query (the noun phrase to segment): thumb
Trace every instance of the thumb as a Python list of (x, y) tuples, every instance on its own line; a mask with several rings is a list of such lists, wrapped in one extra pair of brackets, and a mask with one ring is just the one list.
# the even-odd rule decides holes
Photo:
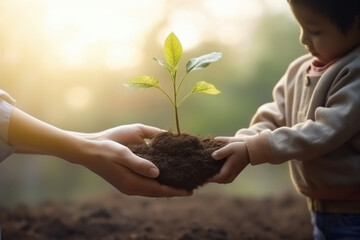
[(143, 176), (151, 178), (155, 178), (158, 177), (159, 173), (160, 173), (158, 168), (150, 161), (138, 156), (134, 154), (132, 154), (132, 156), (126, 161), (124, 165), (133, 171)]

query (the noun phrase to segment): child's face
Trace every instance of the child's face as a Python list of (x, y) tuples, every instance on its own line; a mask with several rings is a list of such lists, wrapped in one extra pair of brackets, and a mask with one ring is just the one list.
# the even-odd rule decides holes
[(358, 23), (355, 20), (352, 27), (344, 34), (329, 18), (310, 10), (310, 9), (300, 5), (291, 5), (291, 8), (294, 15), (300, 26), (301, 32), (300, 37), (300, 41), (311, 54), (322, 64), (326, 64), (337, 58), (341, 57), (359, 45), (360, 41), (360, 28)]

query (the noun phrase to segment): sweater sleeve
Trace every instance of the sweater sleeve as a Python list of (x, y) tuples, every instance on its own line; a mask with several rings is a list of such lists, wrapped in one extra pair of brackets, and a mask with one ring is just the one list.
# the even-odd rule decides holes
[(236, 133), (236, 137), (244, 140), (247, 146), (249, 156), (251, 165), (256, 165), (268, 162), (271, 162), (272, 157), (271, 148), (270, 144), (269, 144), (267, 135), (278, 128), (285, 125), (284, 108), (284, 81), (282, 78), (275, 87), (273, 93), (274, 98), (274, 102), (269, 103), (265, 104), (258, 108), (257, 113), (253, 116), (249, 129), (241, 129)]
[(323, 106), (317, 106), (314, 110), (314, 117), (290, 127), (278, 128), (268, 135), (268, 139), (273, 153), (273, 157), (272, 161), (280, 163), (291, 159), (295, 159), (304, 161), (314, 159), (331, 152), (350, 141), (360, 129), (360, 117), (359, 113), (360, 107), (360, 67), (344, 68), (336, 77), (327, 93), (327, 98)]
[(6, 100), (2, 97), (0, 97), (0, 162), (4, 160), (13, 153), (14, 149), (14, 147), (8, 144), (8, 132), (9, 122), (12, 111), (12, 105)]
[[(338, 71), (333, 71), (326, 76), (330, 83), (328, 89), (323, 93), (318, 92), (314, 94), (324, 96), (324, 103), (319, 105), (309, 106), (309, 111), (313, 112), (313, 116), (292, 126), (279, 126), (273, 130), (269, 127), (267, 131), (263, 130), (260, 134), (247, 141), (247, 146), (250, 151), (262, 151), (266, 153), (267, 159), (259, 159), (259, 156), (253, 154), (253, 159), (249, 159), (253, 165), (265, 162), (277, 164), (293, 159), (304, 161), (315, 159), (331, 152), (351, 141), (360, 129), (360, 116), (359, 112), (360, 108), (360, 68), (356, 66), (359, 62), (355, 61)], [(267, 149), (261, 149), (260, 146), (264, 147), (263, 141), (267, 140)], [(280, 95), (280, 101), (283, 95)]]
[(272, 154), (271, 145), (269, 144), (268, 137), (271, 133), (280, 127), (285, 126), (284, 99), (284, 78), (282, 78), (275, 87), (273, 93), (274, 101), (263, 105), (258, 109), (252, 120), (248, 129), (241, 129), (236, 133), (236, 137), (244, 139), (246, 143), (249, 155), (251, 165), (256, 165), (268, 162), (272, 162)]
[(240, 139), (246, 142), (251, 164), (256, 165), (268, 162), (272, 162), (272, 151), (267, 137), (275, 130), (286, 125), (285, 106), (285, 90), (290, 91), (286, 87), (287, 76), (293, 72), (302, 64), (304, 58), (299, 58), (291, 64), (284, 75), (275, 86), (273, 92), (273, 102), (267, 103), (259, 107), (252, 119), (249, 128), (240, 129), (235, 136)]
[[(266, 130), (272, 131), (278, 128), (286, 125), (285, 106), (285, 99), (286, 95), (289, 95), (289, 91), (292, 91), (287, 84), (287, 80), (289, 75), (295, 75), (299, 68), (301, 68), (303, 63), (309, 60), (312, 57), (308, 54), (293, 61), (289, 66), (283, 77), (279, 81), (275, 86), (272, 93), (273, 97), (273, 102), (266, 103), (259, 107), (257, 111), (251, 120), (249, 128), (245, 128), (241, 129), (236, 133), (235, 137), (242, 139), (249, 136), (254, 136)], [(290, 87), (293, 88), (293, 86)]]

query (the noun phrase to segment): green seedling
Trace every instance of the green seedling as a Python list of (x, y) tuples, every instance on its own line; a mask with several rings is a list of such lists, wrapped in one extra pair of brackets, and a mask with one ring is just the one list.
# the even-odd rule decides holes
[(134, 89), (142, 89), (155, 87), (165, 94), (165, 95), (171, 103), (174, 109), (177, 132), (180, 136), (180, 129), (178, 109), (183, 102), (193, 93), (205, 93), (215, 95), (221, 92), (213, 85), (204, 81), (197, 82), (191, 91), (187, 94), (179, 101), (179, 92), (184, 81), (190, 72), (206, 68), (208, 66), (213, 62), (217, 62), (222, 56), (222, 52), (215, 52), (191, 59), (186, 63), (186, 72), (179, 82), (177, 78), (178, 68), (179, 62), (182, 56), (182, 47), (180, 42), (174, 33), (170, 33), (166, 39), (164, 45), (164, 51), (165, 61), (154, 58), (154, 60), (166, 69), (170, 75), (172, 83), (172, 94), (170, 94), (161, 87), (159, 81), (155, 77), (144, 75), (135, 77), (123, 85), (129, 88)]

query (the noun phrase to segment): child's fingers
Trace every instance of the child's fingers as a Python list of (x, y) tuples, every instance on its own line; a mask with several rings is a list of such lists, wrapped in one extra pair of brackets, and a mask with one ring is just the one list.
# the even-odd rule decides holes
[(227, 157), (227, 159), (220, 171), (221, 172), (208, 180), (212, 182), (223, 183), (231, 183), (237, 176), (249, 163), (248, 157), (244, 153), (246, 150), (244, 143), (234, 142), (236, 143), (231, 143), (213, 153), (215, 159), (221, 159)]
[(244, 142), (244, 139), (243, 138), (235, 137), (217, 136), (219, 137), (215, 137), (215, 140), (221, 141), (226, 143), (239, 142)]
[(230, 183), (235, 179), (239, 172), (238, 171), (234, 166), (236, 159), (234, 155), (231, 155), (224, 164), (219, 173), (214, 176), (207, 181), (221, 183)]
[(229, 138), (231, 137), (221, 136), (217, 136), (219, 137), (215, 137), (215, 140), (220, 141), (227, 143), (229, 142)]
[(212, 157), (216, 160), (220, 160), (225, 158), (232, 154), (233, 152), (231, 145), (232, 144), (229, 144), (217, 150), (212, 153)]

